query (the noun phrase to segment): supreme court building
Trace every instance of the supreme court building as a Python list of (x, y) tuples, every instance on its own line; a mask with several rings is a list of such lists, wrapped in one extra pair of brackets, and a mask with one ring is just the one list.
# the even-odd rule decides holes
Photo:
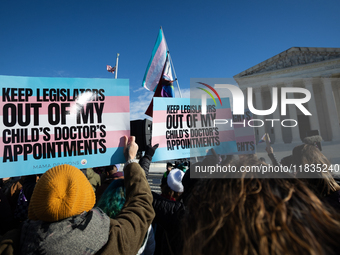
[[(288, 143), (301, 142), (301, 139), (318, 131), (324, 141), (340, 141), (340, 128), (339, 124), (340, 116), (340, 48), (321, 48), (293, 47), (262, 62), (234, 76), (234, 78), (246, 97), (248, 87), (252, 87), (254, 107), (259, 110), (271, 109), (272, 103), (272, 87), (278, 87), (278, 106), (275, 112), (267, 116), (255, 116), (252, 118), (263, 120), (265, 124), (261, 127), (254, 128), (257, 142), (265, 132), (269, 133), (271, 139), (275, 144), (280, 143)], [(288, 105), (287, 113), (286, 117), (281, 115), (281, 109), (280, 91), (282, 87), (296, 87), (308, 89), (311, 94), (311, 98), (307, 103), (303, 104), (308, 111), (312, 114), (311, 116), (305, 115), (299, 108), (294, 105)], [(286, 119), (292, 119), (296, 120), (298, 124), (294, 127), (284, 127), (280, 122)], [(306, 96), (302, 93), (287, 93), (287, 98), (303, 98)], [(267, 119), (274, 119), (281, 120), (274, 122), (274, 128), (271, 121), (264, 121)]]

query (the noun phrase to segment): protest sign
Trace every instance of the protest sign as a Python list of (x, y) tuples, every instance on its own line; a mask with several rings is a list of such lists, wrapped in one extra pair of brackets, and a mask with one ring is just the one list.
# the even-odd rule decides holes
[(159, 143), (159, 147), (156, 151), (153, 157), (153, 161), (167, 160), (200, 156), (205, 156), (211, 147), (219, 154), (233, 154), (237, 153), (237, 147), (235, 138), (234, 129), (228, 125), (224, 125), (214, 126), (214, 120), (219, 119), (231, 120), (232, 116), (230, 105), (229, 98), (222, 98), (223, 105), (215, 105), (212, 100), (208, 99), (206, 107), (207, 114), (202, 114), (202, 107), (200, 99), (181, 98), (154, 98), (154, 109), (152, 135), (152, 145)]
[(56, 165), (65, 164), (70, 164), (80, 168), (85, 168), (109, 165), (124, 162), (122, 136), (130, 134), (129, 97), (129, 81), (124, 79), (98, 79), (76, 78), (45, 78), (23, 77), (0, 76), (1, 91), (0, 100), (0, 117), (1, 127), (0, 148), (1, 162), (0, 177), (18, 176), (41, 173)]
[(244, 115), (233, 115), (233, 123), (235, 134), (238, 151), (238, 152), (234, 154), (252, 154), (256, 153), (256, 144), (254, 127), (250, 126), (255, 124), (251, 122), (253, 115), (247, 108)]

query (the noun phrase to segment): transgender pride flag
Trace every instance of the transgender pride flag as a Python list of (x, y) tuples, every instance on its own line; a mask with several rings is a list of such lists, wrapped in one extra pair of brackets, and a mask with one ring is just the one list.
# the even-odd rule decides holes
[(162, 74), (163, 69), (165, 64), (167, 52), (167, 48), (165, 38), (161, 27), (158, 35), (155, 45), (153, 49), (152, 54), (145, 73), (143, 80), (142, 86), (151, 91), (155, 91), (155, 90), (160, 79)]
[(129, 88), (129, 81), (125, 79), (98, 79), (76, 78), (44, 78), (0, 76), (1, 91), (0, 98), (0, 158), (1, 162), (0, 173), (0, 178), (42, 173), (56, 165), (65, 164), (75, 165), (79, 169), (110, 165), (124, 162), (123, 150), (124, 146), (122, 137), (130, 135)]
[[(208, 110), (206, 115), (201, 115), (201, 99), (179, 98), (154, 98), (153, 126), (152, 129), (152, 145), (158, 143), (159, 146), (153, 157), (153, 161), (158, 161), (193, 157), (200, 156), (205, 156), (212, 147), (219, 154), (233, 154), (237, 153), (237, 147), (234, 128), (230, 126), (230, 120), (232, 119), (232, 111), (231, 113), (229, 98), (222, 98), (223, 106), (218, 103), (217, 107), (211, 99), (207, 99), (207, 106), (212, 108)], [(229, 122), (229, 123), (214, 126), (213, 119), (223, 119)], [(190, 107), (192, 112), (187, 112)]]

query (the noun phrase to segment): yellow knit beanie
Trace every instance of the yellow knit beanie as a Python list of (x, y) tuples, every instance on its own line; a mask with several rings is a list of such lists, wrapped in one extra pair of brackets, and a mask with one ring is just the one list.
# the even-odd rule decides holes
[(95, 203), (95, 194), (91, 185), (84, 174), (77, 168), (71, 165), (64, 164), (52, 168), (43, 174), (37, 183), (33, 192), (29, 206), (28, 214), (28, 218), (32, 220), (40, 220), (48, 222), (58, 221), (66, 218), (80, 214), (85, 211), (88, 211), (92, 209)]

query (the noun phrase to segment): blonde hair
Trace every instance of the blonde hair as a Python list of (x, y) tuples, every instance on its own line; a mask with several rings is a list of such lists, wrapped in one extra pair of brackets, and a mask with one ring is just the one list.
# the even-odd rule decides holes
[(301, 179), (314, 193), (321, 197), (331, 194), (333, 192), (340, 190), (340, 187), (332, 176), (328, 169), (330, 168), (331, 164), (327, 158), (316, 146), (307, 144), (303, 144), (295, 147), (292, 154), (293, 164), (300, 167), (301, 166), (303, 170), (306, 164), (311, 166), (309, 167), (315, 167), (318, 165), (322, 167), (322, 171), (318, 172), (317, 171), (313, 172), (304, 172), (298, 171), (296, 177)]

